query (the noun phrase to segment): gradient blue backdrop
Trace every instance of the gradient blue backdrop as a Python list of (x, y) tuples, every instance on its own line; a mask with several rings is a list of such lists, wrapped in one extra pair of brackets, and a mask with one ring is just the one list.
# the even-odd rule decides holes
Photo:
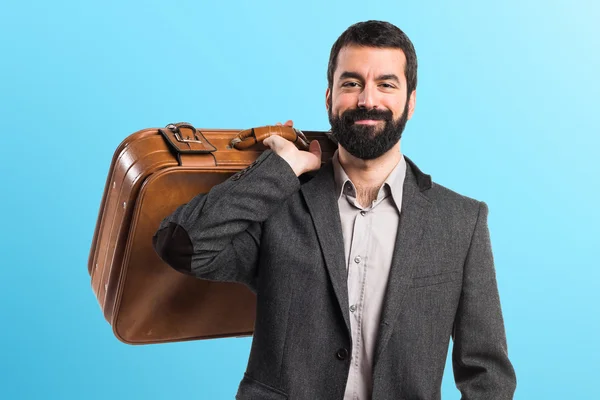
[[(402, 141), (403, 151), (438, 182), (466, 195), (486, 201), (511, 357), (518, 375), (517, 399), (600, 399), (599, 293), (599, 138), (600, 4), (590, 1), (509, 0), (501, 2), (461, 1), (313, 1), (309, 2), (217, 1), (6, 1), (0, 9), (0, 120), (2, 124), (1, 166), (0, 389), (1, 399), (233, 399), (247, 360), (251, 339), (229, 339), (137, 347), (119, 343), (103, 318), (88, 281), (87, 258), (110, 160), (118, 143), (133, 131), (183, 120), (201, 127), (243, 128), (292, 119), (300, 129), (329, 129), (323, 101), (329, 50), (336, 37), (350, 24), (365, 19), (386, 19), (403, 28), (415, 43), (419, 60), (418, 106)], [(459, 399), (449, 367), (443, 383), (444, 399)]]

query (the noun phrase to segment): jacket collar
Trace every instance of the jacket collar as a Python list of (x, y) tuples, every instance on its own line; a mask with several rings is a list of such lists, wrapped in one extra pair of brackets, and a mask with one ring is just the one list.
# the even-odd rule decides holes
[[(413, 270), (418, 261), (419, 249), (425, 232), (429, 224), (429, 210), (431, 203), (425, 192), (432, 187), (431, 177), (420, 170), (409, 158), (405, 156), (407, 164), (406, 178), (403, 187), (402, 210), (386, 293), (381, 316), (381, 329), (379, 333), (375, 361), (386, 345), (405, 294), (409, 286)], [(305, 200), (313, 221), (328, 273), (349, 335), (350, 331), (347, 282), (342, 229), (337, 200), (333, 166), (331, 160), (314, 173), (314, 177), (301, 186), (301, 192)], [(308, 177), (304, 176), (301, 181)]]

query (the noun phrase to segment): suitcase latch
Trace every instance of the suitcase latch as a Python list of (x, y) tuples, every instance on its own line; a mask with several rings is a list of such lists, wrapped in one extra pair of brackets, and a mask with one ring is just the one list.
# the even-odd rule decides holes
[(188, 123), (183, 122), (181, 123), (168, 124), (165, 128), (158, 130), (174, 153), (181, 166), (181, 154), (209, 154), (217, 150), (206, 138), (201, 131), (196, 129), (195, 127)]
[(195, 132), (194, 133), (194, 139), (189, 139), (189, 137), (186, 139), (182, 138), (178, 132), (175, 132), (174, 135), (176, 139), (180, 142), (189, 143), (201, 143), (203, 142), (199, 139), (198, 138)]
[(179, 128), (180, 127), (173, 124), (169, 124), (166, 128), (172, 131), (177, 141), (184, 143), (202, 143), (196, 132), (197, 132), (195, 128), (193, 126), (185, 124), (181, 126), (187, 127), (191, 129), (193, 135), (193, 139), (190, 138), (190, 136), (184, 138), (181, 136), (181, 132)]

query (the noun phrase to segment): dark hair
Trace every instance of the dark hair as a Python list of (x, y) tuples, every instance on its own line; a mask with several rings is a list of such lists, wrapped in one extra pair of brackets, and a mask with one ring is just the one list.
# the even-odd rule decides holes
[(343, 32), (333, 45), (331, 50), (327, 73), (328, 86), (331, 91), (333, 84), (333, 78), (337, 63), (338, 54), (343, 47), (353, 45), (369, 47), (386, 48), (396, 48), (402, 50), (406, 58), (405, 75), (407, 82), (407, 96), (409, 96), (416, 87), (417, 83), (417, 59), (415, 50), (413, 44), (405, 33), (393, 24), (387, 22), (370, 20), (371, 21), (360, 22), (352, 25)]

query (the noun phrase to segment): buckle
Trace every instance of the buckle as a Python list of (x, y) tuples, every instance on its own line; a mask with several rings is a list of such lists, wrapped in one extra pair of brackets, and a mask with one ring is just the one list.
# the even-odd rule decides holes
[(194, 139), (189, 139), (189, 137), (185, 139), (180, 136), (179, 132), (175, 132), (174, 135), (176, 139), (180, 142), (187, 143), (202, 143), (202, 142), (198, 137), (196, 134), (196, 132), (193, 133), (194, 137)]
[(188, 136), (186, 139), (181, 136), (180, 126), (174, 124), (170, 124), (165, 127), (172, 131), (177, 141), (184, 143), (202, 143), (196, 132), (197, 132), (195, 128), (190, 124), (183, 123), (180, 125), (192, 130), (194, 139), (192, 139)]

